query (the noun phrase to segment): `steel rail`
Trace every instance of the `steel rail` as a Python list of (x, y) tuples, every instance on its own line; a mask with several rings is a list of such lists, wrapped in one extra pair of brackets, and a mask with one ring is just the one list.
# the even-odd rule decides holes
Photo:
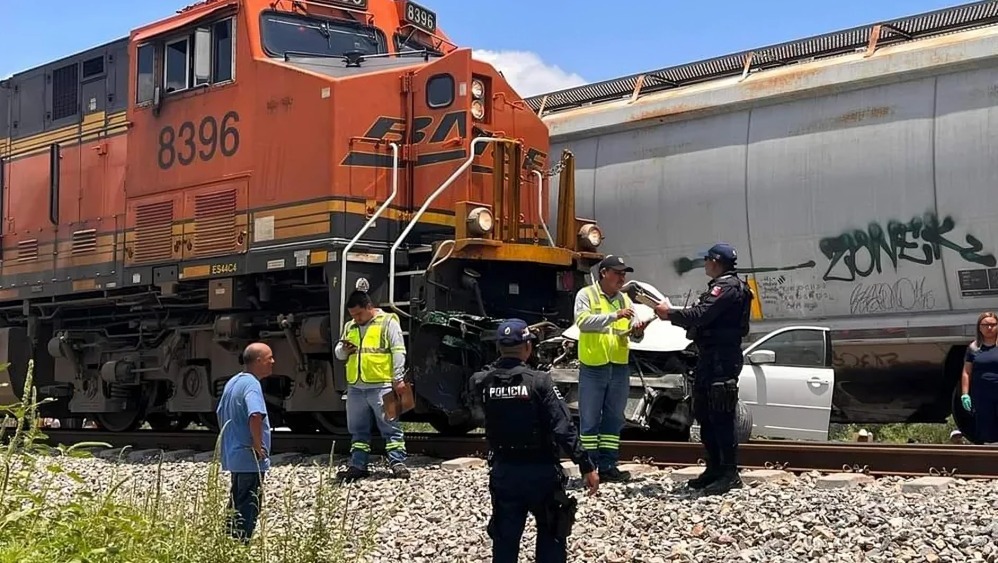
[[(950, 475), (962, 478), (998, 479), (998, 447), (949, 444), (893, 444), (838, 442), (803, 442), (755, 440), (739, 446), (739, 464), (743, 469), (770, 468), (794, 472), (858, 472), (882, 476)], [(214, 449), (218, 435), (209, 431), (160, 432), (148, 431), (109, 433), (98, 430), (59, 430), (45, 431), (46, 438), (41, 441), (51, 446), (91, 442), (104, 442), (116, 448), (128, 446), (132, 450), (181, 450), (209, 451)], [(621, 459), (645, 461), (662, 467), (697, 465), (703, 456), (702, 445), (695, 443), (644, 441), (621, 441)], [(488, 452), (484, 435), (478, 434), (451, 437), (432, 433), (414, 433), (406, 436), (407, 453), (442, 458), (465, 457), (482, 457)], [(349, 453), (350, 437), (346, 435), (302, 434), (275, 431), (272, 435), (272, 454), (295, 453), (310, 455)], [(384, 453), (384, 440), (374, 439), (371, 444), (373, 453)]]

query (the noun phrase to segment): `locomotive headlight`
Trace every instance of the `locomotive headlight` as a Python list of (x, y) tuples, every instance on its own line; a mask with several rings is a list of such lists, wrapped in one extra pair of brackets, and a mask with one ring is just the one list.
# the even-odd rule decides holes
[(581, 242), (588, 245), (591, 249), (595, 249), (602, 243), (603, 237), (601, 230), (594, 224), (586, 224), (579, 230), (579, 235)]
[(485, 114), (485, 110), (484, 106), (482, 102), (478, 100), (474, 100), (471, 105), (471, 112), (474, 119), (479, 120), (483, 119)]
[(471, 233), (477, 236), (481, 236), (491, 231), (494, 225), (493, 215), (489, 209), (484, 207), (478, 207), (471, 210), (467, 218), (468, 229)]
[(473, 98), (477, 100), (477, 99), (481, 99), (484, 95), (484, 86), (483, 82), (477, 79), (472, 79), (471, 93)]

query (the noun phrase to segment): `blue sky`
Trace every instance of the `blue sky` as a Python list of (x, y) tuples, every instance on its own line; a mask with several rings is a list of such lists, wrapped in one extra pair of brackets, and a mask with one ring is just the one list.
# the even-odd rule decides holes
[[(805, 2), (798, 0), (764, 0), (760, 2), (725, 0), (676, 2), (668, 0), (634, 0), (626, 2), (551, 0), (508, 0), (481, 3), (470, 0), (420, 0), (421, 4), (437, 12), (439, 24), (458, 44), (483, 51), (479, 56), (496, 64), (525, 96), (586, 82), (592, 82), (846, 28), (965, 3), (942, 0), (837, 0), (833, 2)], [(130, 29), (166, 16), (191, 2), (183, 0), (101, 0), (95, 3), (69, 0), (0, 1), (0, 78), (126, 35)], [(501, 10), (486, 14), (485, 8), (502, 5)]]

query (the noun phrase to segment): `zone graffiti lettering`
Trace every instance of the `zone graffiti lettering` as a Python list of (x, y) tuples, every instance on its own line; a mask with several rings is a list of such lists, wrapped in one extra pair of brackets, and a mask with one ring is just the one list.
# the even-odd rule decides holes
[(996, 258), (990, 253), (981, 253), (984, 244), (970, 233), (965, 236), (966, 246), (961, 246), (946, 237), (955, 226), (955, 221), (949, 216), (940, 221), (936, 214), (929, 212), (906, 223), (889, 221), (885, 230), (878, 222), (871, 223), (866, 230), (856, 230), (820, 240), (819, 249), (829, 262), (823, 276), (825, 281), (854, 281), (859, 278), (864, 278), (874, 273), (882, 273), (886, 259), (896, 272), (900, 260), (922, 265), (931, 265), (941, 257), (943, 248), (951, 249), (966, 261), (992, 267), (996, 265)]
[[(966, 261), (993, 268), (998, 262), (993, 254), (984, 252), (984, 244), (971, 234), (964, 235), (965, 246), (952, 241), (950, 235), (957, 223), (949, 216), (940, 220), (935, 213), (928, 212), (905, 223), (898, 221), (888, 221), (886, 228), (877, 222), (870, 223), (866, 230), (850, 230), (836, 236), (823, 238), (819, 242), (819, 251), (829, 261), (821, 277), (825, 281), (842, 281), (849, 282), (883, 272), (888, 263), (896, 273), (899, 262), (904, 261), (927, 266), (933, 264), (942, 257), (943, 249), (949, 249)], [(762, 273), (811, 269), (818, 265), (812, 260), (795, 265), (738, 269), (742, 273)], [(703, 259), (683, 257), (673, 261), (675, 272), (681, 276), (703, 265)]]

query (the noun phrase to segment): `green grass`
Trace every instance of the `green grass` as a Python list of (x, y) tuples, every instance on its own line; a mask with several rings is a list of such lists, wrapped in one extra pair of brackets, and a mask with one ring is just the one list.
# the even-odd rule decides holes
[(158, 561), (174, 563), (311, 562), (355, 561), (373, 547), (376, 520), (386, 515), (368, 513), (359, 502), (347, 511), (350, 489), (336, 486), (332, 466), (321, 469), (319, 487), (305, 492), (311, 502), (303, 503), (293, 484), (284, 483), (282, 496), (267, 495), (268, 481), (264, 483), (264, 502), (254, 538), (247, 547), (231, 539), (226, 532), (228, 478), (223, 476), (216, 458), (200, 483), (187, 478), (179, 491), (165, 492), (162, 462), (156, 469), (156, 479), (142, 482), (118, 475), (119, 465), (100, 483), (87, 482), (71, 470), (67, 457), (87, 457), (86, 448), (105, 444), (81, 444), (53, 449), (39, 443), (46, 438), (37, 425), (37, 406), (32, 361), (28, 367), (25, 401), (1, 408), (5, 423), (17, 421), (12, 435), (0, 427), (0, 563)]
[(834, 424), (830, 426), (829, 440), (856, 441), (860, 430), (865, 429), (870, 433), (872, 441), (888, 443), (906, 443), (913, 439), (916, 443), (933, 444), (940, 444), (950, 442), (950, 433), (957, 428), (952, 416), (949, 416), (945, 423), (936, 424), (922, 423), (869, 424), (865, 425), (852, 424), (844, 425)]

